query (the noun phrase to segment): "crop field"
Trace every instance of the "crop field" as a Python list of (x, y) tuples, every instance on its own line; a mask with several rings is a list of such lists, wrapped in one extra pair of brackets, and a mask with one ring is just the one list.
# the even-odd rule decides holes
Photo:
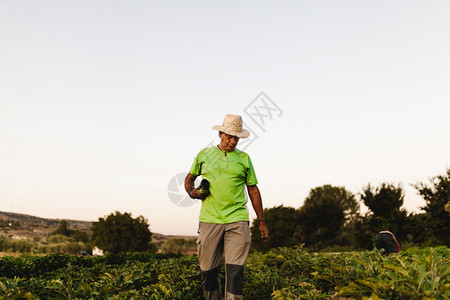
[[(450, 299), (450, 249), (445, 247), (427, 248), (422, 249), (412, 248), (399, 254), (383, 255), (376, 251), (347, 252), (336, 254), (310, 253), (300, 248), (276, 248), (266, 253), (254, 253), (249, 256), (245, 271), (244, 299)], [(43, 256), (8, 256), (0, 258), (0, 299), (202, 299), (201, 276), (196, 255), (134, 253), (97, 257), (73, 256), (62, 254), (54, 254)]]

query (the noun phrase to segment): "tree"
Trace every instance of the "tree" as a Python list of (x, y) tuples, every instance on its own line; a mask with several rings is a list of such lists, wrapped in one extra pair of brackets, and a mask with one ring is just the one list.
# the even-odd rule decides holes
[(433, 242), (449, 246), (450, 246), (450, 215), (445, 210), (445, 206), (450, 200), (450, 167), (445, 174), (436, 176), (430, 179), (428, 183), (418, 183), (413, 185), (421, 196), (425, 199), (426, 205), (421, 209), (425, 211), (424, 225), (427, 235), (435, 241)]
[[(396, 186), (388, 183), (383, 183), (377, 187), (373, 187), (369, 184), (364, 188), (361, 194), (361, 200), (369, 209), (372, 213), (369, 213), (363, 218), (367, 226), (366, 229), (366, 233), (370, 235), (372, 239), (380, 230), (388, 230), (394, 233), (399, 240), (406, 238), (407, 234), (405, 229), (408, 222), (407, 211), (401, 208), (404, 201), (404, 192), (402, 187), (400, 184)], [(372, 248), (372, 244), (371, 246), (367, 248)], [(365, 245), (366, 248), (369, 245)]]
[[(308, 248), (310, 246), (317, 248), (321, 248), (333, 245), (342, 245), (346, 233), (346, 226), (358, 215), (359, 207), (354, 195), (343, 187), (337, 187), (329, 185), (315, 188), (311, 190), (303, 205), (300, 209), (300, 228), (301, 232), (299, 235), (303, 236), (302, 240)], [(348, 245), (348, 238), (346, 242)]]
[(361, 199), (366, 206), (372, 211), (375, 216), (385, 218), (390, 218), (395, 212), (400, 210), (400, 208), (403, 204), (404, 198), (403, 188), (399, 184), (397, 187), (391, 184), (386, 183), (382, 183), (380, 187), (374, 188), (369, 184), (363, 189), (363, 193), (361, 195)]
[(72, 238), (72, 240), (86, 242), (90, 239), (87, 233), (83, 231), (76, 230), (68, 228), (68, 223), (66, 220), (62, 220), (59, 226), (55, 231), (50, 234), (53, 235), (61, 235)]
[(65, 236), (69, 236), (71, 232), (70, 231), (68, 228), (67, 222), (66, 220), (62, 220), (60, 223), (59, 227), (51, 234), (60, 234)]
[(150, 243), (152, 235), (149, 229), (149, 226), (146, 219), (142, 216), (133, 219), (130, 213), (121, 213), (117, 211), (104, 218), (99, 218), (99, 222), (93, 222), (91, 242), (96, 246), (108, 252), (115, 253), (130, 251), (145, 251), (150, 249)]
[(417, 214), (411, 213), (408, 217), (408, 222), (405, 228), (406, 233), (407, 231), (408, 236), (408, 240), (416, 244), (423, 245), (427, 244), (431, 246), (435, 243), (432, 238), (432, 233), (428, 232), (429, 230), (426, 225), (427, 221), (427, 216), (423, 213)]
[(259, 223), (256, 219), (252, 222), (251, 231), (251, 244), (253, 248), (259, 251), (266, 251), (272, 248), (285, 246), (287, 247), (296, 245), (300, 243), (300, 241), (297, 235), (299, 224), (299, 212), (295, 208), (280, 206), (267, 209), (264, 209), (264, 215), (265, 221), (270, 231), (270, 239), (264, 243), (261, 241), (260, 234), (258, 227)]

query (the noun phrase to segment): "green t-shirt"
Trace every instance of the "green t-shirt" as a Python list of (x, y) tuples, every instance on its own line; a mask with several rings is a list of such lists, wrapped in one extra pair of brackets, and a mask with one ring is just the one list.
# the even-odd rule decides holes
[(210, 183), (210, 194), (206, 199), (202, 201), (202, 207), (200, 212), (199, 221), (203, 222), (223, 224), (239, 221), (248, 221), (249, 219), (246, 204), (247, 200), (244, 191), (244, 184), (251, 186), (258, 183), (254, 169), (250, 158), (248, 154), (237, 149), (231, 152), (226, 153), (219, 149), (218, 146), (213, 146), (201, 150), (197, 155), (190, 169), (190, 173), (197, 176), (201, 175), (203, 179), (207, 179)]

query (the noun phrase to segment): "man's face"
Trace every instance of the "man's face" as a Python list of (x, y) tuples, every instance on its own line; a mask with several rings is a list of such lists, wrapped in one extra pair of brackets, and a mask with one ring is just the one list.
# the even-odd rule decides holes
[(221, 139), (220, 146), (220, 147), (223, 151), (230, 152), (234, 151), (238, 143), (239, 139), (239, 137), (227, 134), (223, 132), (220, 132), (219, 135)]

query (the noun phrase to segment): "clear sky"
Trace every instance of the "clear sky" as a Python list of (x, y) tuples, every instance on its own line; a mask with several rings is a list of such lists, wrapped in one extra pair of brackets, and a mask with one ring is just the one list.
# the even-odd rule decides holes
[[(343, 186), (357, 195), (369, 183), (376, 186), (383, 182), (403, 185), (406, 193), (404, 207), (412, 213), (425, 204), (410, 185), (444, 173), (450, 165), (450, 1), (105, 1), (32, 1), (0, 0), (0, 210), (63, 219), (96, 220), (117, 210), (148, 218), (151, 231), (166, 234), (196, 235), (200, 202), (176, 202), (177, 185), (168, 185), (177, 175), (188, 171), (195, 155), (201, 148), (218, 143), (217, 133), (210, 128), (221, 123), (226, 113), (241, 114), (256, 138), (240, 146), (252, 156), (265, 208), (282, 205), (300, 208), (310, 189), (326, 184)], [(264, 100), (273, 110), (264, 109)], [(249, 204), (251, 219), (256, 216)]]

